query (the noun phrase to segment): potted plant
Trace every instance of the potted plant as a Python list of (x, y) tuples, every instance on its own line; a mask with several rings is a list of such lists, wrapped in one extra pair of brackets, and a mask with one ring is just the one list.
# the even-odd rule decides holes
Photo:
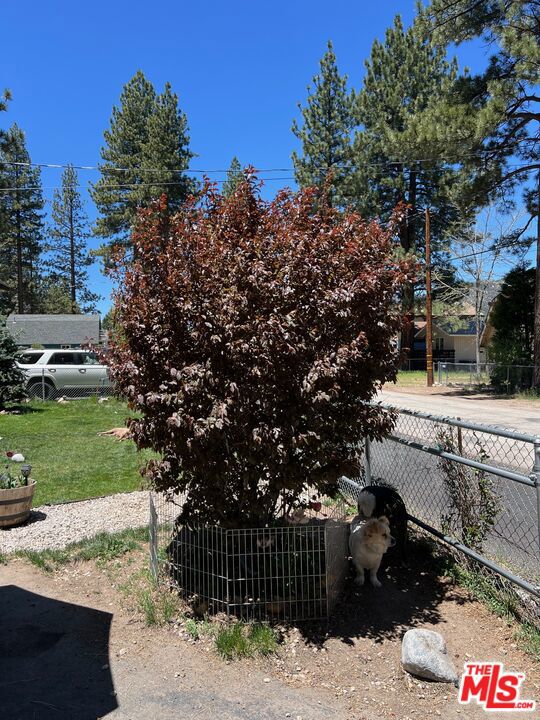
[[(36, 484), (34, 480), (30, 479), (31, 466), (25, 463), (21, 465), (18, 473), (12, 471), (8, 465), (0, 472), (0, 527), (11, 527), (25, 522), (29, 516)], [(14, 454), (7, 452), (8, 458), (12, 458)]]

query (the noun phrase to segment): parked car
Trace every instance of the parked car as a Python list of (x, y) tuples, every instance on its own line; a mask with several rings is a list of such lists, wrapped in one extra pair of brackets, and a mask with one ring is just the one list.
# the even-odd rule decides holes
[(27, 387), (30, 396), (49, 399), (54, 396), (65, 394), (69, 396), (76, 394), (84, 395), (101, 388), (110, 388), (110, 383), (107, 366), (102, 363), (94, 352), (78, 349), (41, 349), (29, 349), (20, 352), (17, 357), (17, 365), (23, 369), (28, 377)]

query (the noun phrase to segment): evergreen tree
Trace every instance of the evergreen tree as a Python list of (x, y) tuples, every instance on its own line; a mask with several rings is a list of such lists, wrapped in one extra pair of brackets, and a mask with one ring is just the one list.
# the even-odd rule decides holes
[(296, 180), (301, 187), (312, 186), (321, 186), (326, 180), (328, 173), (331, 173), (330, 201), (337, 206), (347, 205), (347, 183), (351, 162), (351, 134), (355, 124), (353, 110), (353, 97), (347, 93), (347, 76), (340, 76), (331, 41), (327, 50), (320, 62), (320, 73), (313, 78), (313, 89), (308, 85), (308, 97), (306, 107), (298, 106), (302, 113), (303, 123), (301, 127), (294, 121), (292, 127), (293, 132), (302, 144), (302, 155), (293, 152), (292, 158), (295, 169)]
[(186, 116), (177, 109), (177, 97), (167, 84), (163, 94), (158, 97), (152, 84), (140, 70), (124, 87), (120, 97), (120, 106), (113, 108), (110, 127), (104, 134), (105, 144), (100, 152), (104, 162), (100, 165), (101, 177), (92, 188), (90, 192), (100, 214), (95, 229), (97, 235), (107, 239), (107, 245), (101, 248), (101, 253), (106, 262), (112, 248), (121, 245), (130, 247), (130, 234), (138, 209), (154, 197), (166, 191), (174, 208), (192, 189), (190, 181), (180, 171), (186, 168), (193, 153), (189, 152)]
[(234, 156), (231, 162), (227, 175), (227, 180), (223, 183), (222, 192), (223, 196), (228, 198), (234, 193), (237, 187), (245, 178), (241, 165), (237, 157)]
[[(454, 81), (457, 70), (455, 62), (447, 63), (445, 46), (433, 44), (418, 22), (406, 31), (398, 15), (392, 27), (387, 30), (384, 43), (375, 40), (367, 63), (363, 89), (356, 96), (356, 115), (361, 126), (355, 137), (353, 148), (355, 170), (352, 185), (356, 205), (365, 217), (379, 216), (385, 221), (400, 201), (408, 205), (400, 233), (400, 242), (404, 251), (422, 256), (424, 249), (424, 226), (422, 209), (427, 206), (436, 210), (432, 215), (431, 230), (434, 259), (438, 265), (448, 265), (448, 259), (442, 251), (443, 232), (457, 212), (450, 192), (457, 179), (456, 173), (448, 162), (440, 159), (440, 147), (431, 141), (424, 114), (432, 99), (447, 92)], [(414, 286), (409, 284), (403, 288), (403, 309), (412, 317), (414, 304)], [(412, 348), (412, 325), (403, 337), (403, 346)]]
[[(2, 250), (9, 225), (8, 221), (6, 205), (4, 201), (4, 196), (7, 191), (6, 177), (4, 171), (4, 166), (0, 163), (0, 315), (9, 313), (12, 308), (12, 295), (7, 280), (9, 276), (9, 271), (7, 267), (3, 265), (3, 255)], [(7, 111), (8, 103), (11, 97), (9, 90), (5, 90), (0, 100), (0, 113)], [(6, 136), (6, 132), (0, 129), (0, 158), (5, 146)]]
[[(468, 156), (466, 160), (473, 181), (469, 185), (469, 192), (473, 199), (483, 201), (502, 196), (513, 205), (516, 185), (520, 184), (523, 190), (523, 198), (532, 218), (537, 217), (537, 245), (534, 362), (536, 368), (534, 384), (540, 390), (540, 172), (538, 123), (540, 119), (540, 95), (538, 91), (540, 76), (540, 18), (537, 0), (476, 0), (472, 5), (466, 0), (433, 0), (426, 16), (431, 22), (432, 31), (445, 39), (459, 43), (475, 37), (481, 38), (491, 53), (489, 64), (485, 72), (477, 77), (462, 77), (451, 100), (449, 117), (454, 119), (447, 126), (447, 143), (460, 147)], [(460, 142), (459, 125), (464, 117), (468, 118), (470, 127), (466, 143)]]
[(38, 290), (38, 309), (40, 313), (49, 314), (64, 314), (81, 313), (81, 309), (77, 304), (73, 305), (71, 297), (70, 288), (67, 279), (55, 278), (49, 275), (42, 277)]
[[(141, 170), (147, 186), (141, 186), (140, 203), (146, 204), (166, 193), (169, 207), (174, 211), (189, 194), (195, 191), (194, 181), (183, 173), (188, 167), (193, 154), (189, 149), (189, 138), (186, 114), (178, 109), (178, 96), (172, 92), (171, 85), (166, 83), (164, 92), (156, 98), (153, 110), (147, 122), (147, 138), (142, 147)], [(154, 172), (157, 167), (160, 172)]]
[(90, 193), (101, 216), (97, 219), (95, 231), (97, 235), (112, 240), (116, 243), (127, 243), (131, 226), (140, 202), (140, 191), (138, 187), (144, 180), (140, 170), (143, 146), (147, 139), (147, 124), (155, 104), (155, 89), (140, 70), (124, 87), (120, 97), (120, 107), (113, 107), (110, 128), (104, 132), (105, 145), (101, 148), (101, 156), (104, 161), (100, 166), (101, 177), (91, 189)]
[(27, 396), (26, 391), (26, 377), (24, 372), (16, 364), (15, 359), (18, 348), (15, 341), (5, 326), (5, 322), (0, 318), (0, 410), (3, 410), (8, 404), (20, 402)]
[[(88, 286), (88, 275), (87, 268), (94, 262), (87, 249), (86, 241), (89, 236), (87, 219), (79, 192), (77, 172), (69, 165), (62, 174), (62, 189), (54, 192), (51, 215), (53, 223), (50, 230), (50, 240), (47, 247), (48, 255), (44, 265), (49, 270), (50, 280), (61, 288), (67, 288), (70, 305), (68, 312), (77, 313), (82, 308), (83, 312), (91, 312), (95, 310), (95, 304), (100, 296), (91, 292)], [(60, 300), (65, 294), (61, 294), (49, 292), (49, 304), (55, 296)], [(65, 307), (63, 300), (61, 305)]]
[(533, 357), (534, 313), (535, 270), (520, 264), (505, 275), (499, 294), (493, 305), (490, 315), (490, 319), (495, 332), (489, 351), (490, 360), (503, 365), (531, 365)]
[[(483, 74), (470, 77), (466, 75), (460, 78), (450, 99), (445, 141), (456, 157), (462, 153), (473, 174), (472, 192), (482, 203), (504, 191), (512, 190), (516, 184), (533, 177), (540, 168), (538, 156), (539, 137), (537, 132), (540, 115), (540, 98), (537, 89), (540, 78), (540, 21), (537, 0), (478, 0), (471, 5), (468, 0), (432, 0), (431, 6), (424, 16), (430, 30), (444, 42), (463, 42), (475, 37), (482, 38), (490, 52), (489, 65)], [(528, 206), (534, 210), (538, 202), (530, 189), (525, 189), (525, 196)], [(459, 128), (465, 117), (471, 130), (465, 140)], [(440, 112), (436, 105), (433, 111)]]
[(25, 135), (17, 125), (13, 125), (5, 134), (0, 153), (0, 181), (4, 189), (0, 194), (1, 214), (3, 218), (3, 229), (0, 238), (0, 266), (10, 293), (15, 302), (18, 313), (33, 312), (37, 306), (37, 287), (39, 283), (39, 259), (43, 241), (43, 216), (41, 212), (44, 206), (41, 187), (40, 170), (29, 165), (30, 157), (26, 147)]
[[(0, 112), (7, 112), (8, 104), (11, 99), (11, 92), (6, 88), (0, 98)], [(2, 148), (2, 144), (5, 142), (6, 136), (6, 132), (0, 128), (0, 149)]]

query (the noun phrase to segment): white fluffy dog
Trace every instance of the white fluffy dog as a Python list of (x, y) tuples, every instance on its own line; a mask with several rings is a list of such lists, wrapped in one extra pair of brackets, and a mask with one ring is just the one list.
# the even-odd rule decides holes
[(358, 585), (364, 585), (364, 570), (369, 570), (371, 584), (376, 587), (382, 587), (377, 574), (383, 555), (391, 545), (395, 545), (395, 541), (390, 532), (389, 520), (386, 516), (371, 519), (366, 521), (357, 515), (351, 523), (349, 542), (349, 548), (357, 573), (355, 581)]

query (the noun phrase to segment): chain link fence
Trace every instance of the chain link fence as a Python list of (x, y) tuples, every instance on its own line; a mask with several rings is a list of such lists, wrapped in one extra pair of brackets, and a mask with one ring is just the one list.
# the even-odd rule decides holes
[(393, 433), (381, 442), (367, 442), (364, 463), (364, 477), (358, 482), (342, 479), (342, 493), (354, 501), (363, 484), (382, 482), (392, 484), (403, 497), (412, 521), (453, 547), (472, 561), (483, 565), (536, 598), (540, 598), (540, 438), (497, 428), (408, 410), (399, 410)]
[(441, 385), (461, 387), (474, 387), (489, 386), (506, 393), (512, 393), (530, 389), (534, 387), (535, 367), (528, 365), (503, 365), (492, 363), (471, 363), (438, 361), (435, 365), (435, 381)]
[(41, 375), (31, 377), (27, 384), (28, 395), (31, 400), (56, 401), (63, 399), (78, 399), (92, 397), (108, 397), (113, 394), (114, 389), (109, 379), (104, 377), (92, 378), (92, 366), (89, 366), (89, 370), (79, 377), (71, 376), (64, 380), (50, 377), (43, 369)]

